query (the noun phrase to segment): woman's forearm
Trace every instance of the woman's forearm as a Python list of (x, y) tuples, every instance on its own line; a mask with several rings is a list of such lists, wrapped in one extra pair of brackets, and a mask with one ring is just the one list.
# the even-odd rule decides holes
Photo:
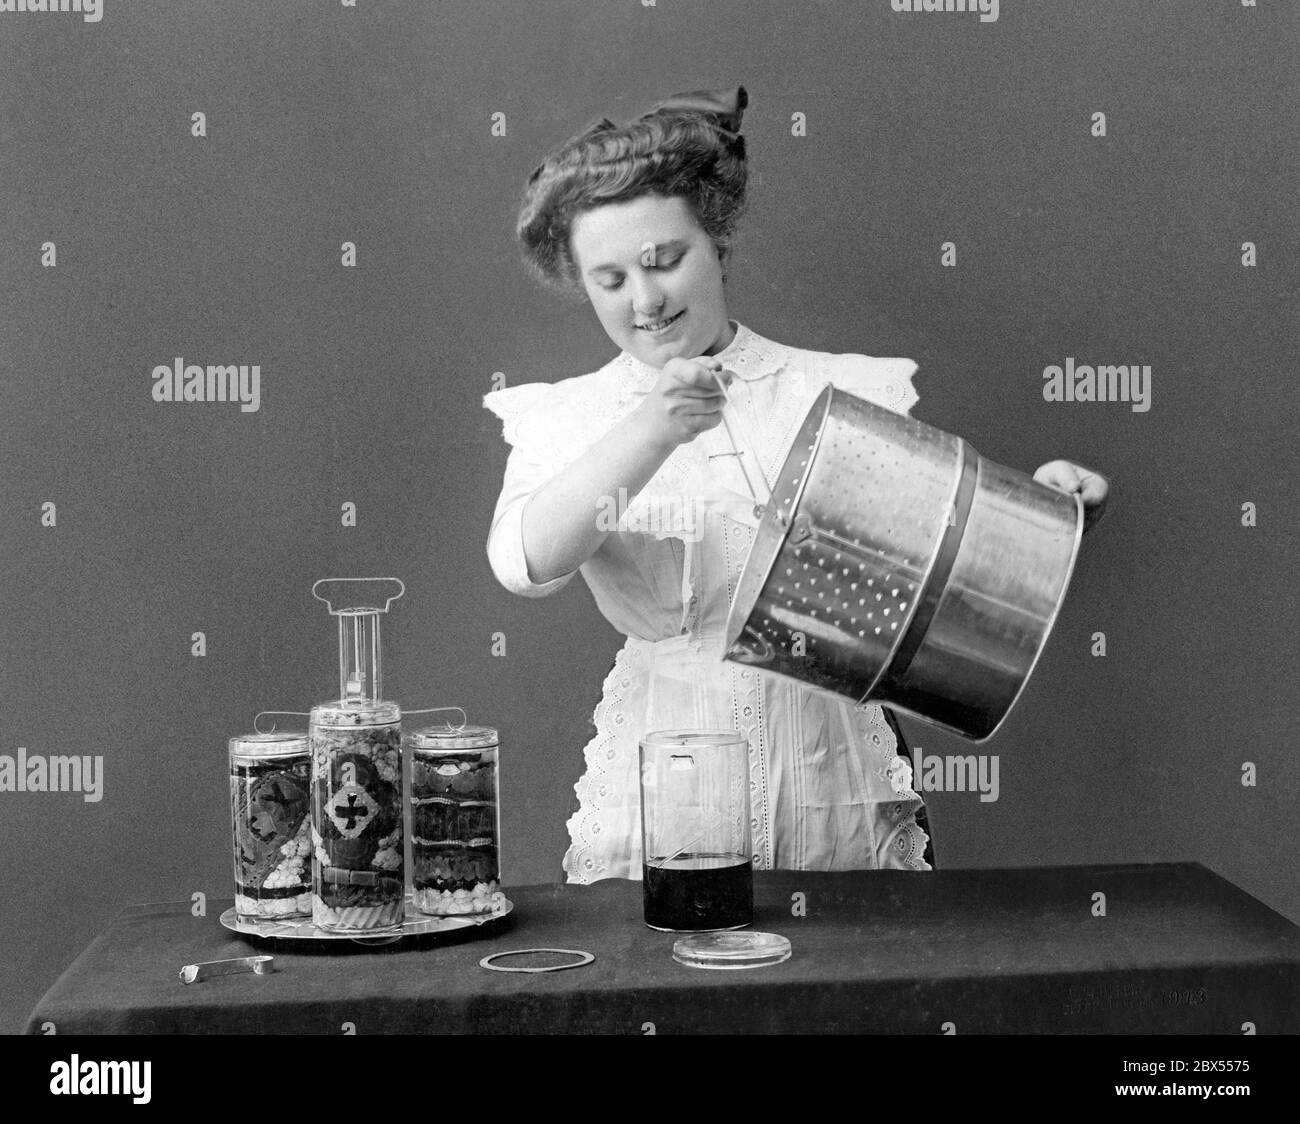
[(611, 530), (602, 528), (597, 513), (617, 498), (622, 488), (629, 499), (641, 491), (676, 447), (670, 443), (665, 444), (640, 411), (633, 411), (578, 459), (534, 493), (525, 506), (522, 518), (523, 544), (529, 579), (539, 585), (576, 570), (600, 547)]

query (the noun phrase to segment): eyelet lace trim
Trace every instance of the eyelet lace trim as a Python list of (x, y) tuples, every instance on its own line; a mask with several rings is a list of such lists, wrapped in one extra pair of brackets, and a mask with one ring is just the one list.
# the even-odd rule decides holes
[(638, 800), (635, 753), (619, 755), (619, 744), (631, 721), (629, 711), (633, 696), (644, 691), (644, 652), (625, 648), (617, 653), (613, 667), (604, 682), (601, 699), (592, 716), (597, 735), (583, 748), (586, 770), (574, 787), (580, 806), (567, 822), (571, 843), (563, 863), (571, 882), (588, 883), (609, 877), (638, 878), (640, 874), (641, 841), (639, 832), (633, 832), (632, 853), (626, 869), (612, 869), (603, 857), (609, 852), (598, 845), (603, 828), (602, 813), (606, 808)]
[(866, 703), (853, 708), (858, 733), (880, 780), (886, 782), (896, 797), (877, 818), (881, 835), (877, 840), (875, 857), (878, 869), (931, 870), (931, 866), (923, 857), (930, 837), (916, 821), (916, 815), (925, 805), (912, 786), (912, 769), (908, 760), (897, 753), (897, 741), (878, 704)]
[[(769, 869), (773, 863), (767, 769), (766, 719), (761, 677), (754, 670), (733, 665), (730, 672), (734, 729), (746, 736), (749, 746), (752, 848), (754, 866)], [(751, 529), (723, 515), (724, 561), (729, 605), (754, 536)]]

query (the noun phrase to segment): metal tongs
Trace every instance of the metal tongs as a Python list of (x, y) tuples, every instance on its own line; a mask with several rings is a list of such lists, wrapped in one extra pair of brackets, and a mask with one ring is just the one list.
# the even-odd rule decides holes
[(220, 976), (248, 973), (264, 975), (273, 971), (274, 958), (269, 955), (257, 955), (246, 957), (185, 965), (179, 972), (179, 978), (185, 985)]

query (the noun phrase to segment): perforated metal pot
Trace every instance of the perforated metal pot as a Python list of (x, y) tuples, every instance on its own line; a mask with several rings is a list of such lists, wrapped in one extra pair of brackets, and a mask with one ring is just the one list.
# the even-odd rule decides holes
[(829, 386), (815, 399), (774, 484), (729, 611), (726, 658), (852, 698), (883, 703), (977, 742), (990, 737), (1008, 714), (1030, 676), (1064, 599), (1084, 526), (1081, 499), (1038, 484), (1024, 473), (986, 460), (962, 439)]

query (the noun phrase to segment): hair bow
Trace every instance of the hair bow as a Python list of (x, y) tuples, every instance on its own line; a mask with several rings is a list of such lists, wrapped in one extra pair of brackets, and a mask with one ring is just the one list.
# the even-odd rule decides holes
[(735, 137), (739, 136), (743, 111), (748, 103), (747, 93), (743, 85), (730, 88), (707, 91), (696, 91), (677, 94), (656, 103), (648, 113), (642, 115), (642, 119), (661, 113), (686, 112), (699, 112), (715, 117), (720, 130)]

